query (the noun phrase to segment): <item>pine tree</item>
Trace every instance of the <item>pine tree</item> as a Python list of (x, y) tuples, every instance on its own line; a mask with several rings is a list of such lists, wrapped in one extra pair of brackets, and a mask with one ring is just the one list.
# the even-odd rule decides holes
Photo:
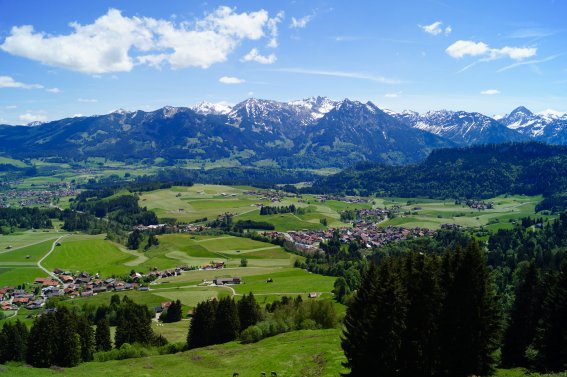
[(550, 276), (545, 283), (548, 293), (543, 301), (541, 320), (538, 322), (541, 324), (538, 330), (538, 336), (536, 340), (536, 347), (539, 353), (539, 366), (542, 370), (551, 371), (560, 371), (564, 370), (567, 363), (567, 275), (567, 260), (564, 260), (561, 265), (559, 273), (555, 276)]
[(240, 326), (237, 307), (234, 301), (231, 297), (225, 297), (220, 299), (217, 308), (215, 318), (215, 324), (214, 328), (215, 332), (215, 343), (223, 343), (234, 340), (238, 337)]
[(29, 335), (29, 331), (25, 325), (21, 321), (18, 320), (14, 323), (5, 322), (0, 333), (0, 365), (8, 361), (25, 361), (26, 357), (28, 339)]
[(238, 315), (240, 322), (240, 331), (243, 331), (250, 326), (254, 325), (261, 320), (261, 311), (259, 306), (252, 292), (250, 292), (249, 295), (244, 294), (242, 298), (238, 303)]
[(422, 253), (415, 252), (404, 258), (402, 272), (407, 294), (407, 301), (408, 305), (402, 342), (399, 358), (400, 362), (400, 376), (432, 376), (438, 367), (438, 340), (439, 316), (441, 311), (442, 299), (441, 289), (439, 281), (440, 269), (438, 257), (432, 255), (427, 257)]
[(182, 318), (182, 305), (179, 299), (176, 301), (171, 303), (169, 307), (168, 307), (166, 311), (162, 312), (162, 315), (160, 316), (160, 320), (167, 323), (180, 321)]
[(107, 319), (103, 318), (97, 323), (95, 337), (95, 343), (96, 351), (108, 351), (112, 349), (111, 337), (109, 324)]
[(66, 307), (59, 307), (55, 315), (57, 322), (57, 335), (56, 340), (57, 346), (54, 360), (54, 364), (63, 367), (72, 367), (78, 365), (81, 359), (81, 351), (80, 338), (77, 332), (77, 317), (69, 311)]
[(194, 314), (190, 326), (187, 341), (189, 349), (196, 348), (214, 344), (215, 326), (215, 320), (217, 301), (213, 300), (214, 301), (205, 301), (198, 304), (194, 311)]
[(348, 362), (343, 364), (350, 369), (348, 376), (366, 376), (369, 371), (378, 376), (392, 376), (399, 368), (398, 354), (401, 347), (402, 335), (405, 329), (404, 323), (407, 309), (406, 295), (397, 267), (392, 259), (385, 259), (378, 268), (372, 264), (365, 276), (361, 285), (348, 309), (344, 322), (344, 330), (341, 344)]
[(502, 350), (502, 364), (507, 367), (518, 366), (528, 367), (528, 362), (525, 357), (525, 350), (533, 343), (539, 318), (541, 314), (542, 297), (543, 297), (541, 276), (535, 264), (531, 263), (525, 272), (522, 279), (517, 288), (514, 303), (511, 310), (509, 324), (504, 335)]
[(28, 346), (26, 358), (27, 363), (35, 367), (45, 368), (49, 367), (55, 363), (55, 358), (57, 351), (57, 345), (58, 330), (57, 321), (53, 313), (44, 314), (36, 318), (30, 332), (28, 340)]
[(95, 350), (95, 345), (94, 332), (89, 321), (86, 317), (79, 317), (77, 324), (77, 332), (79, 336), (80, 340), (80, 345), (81, 361), (86, 362), (93, 360), (93, 354)]
[(452, 276), (446, 289), (446, 294), (444, 300), (444, 307), (441, 319), (441, 335), (440, 339), (441, 353), (441, 367), (446, 375), (457, 377), (473, 375), (485, 375), (490, 373), (493, 366), (492, 352), (496, 349), (500, 328), (499, 307), (481, 249), (476, 241), (472, 241), (464, 252), (457, 250), (453, 257), (452, 263), (443, 262), (445, 266), (449, 265), (452, 269), (451, 273), (445, 272), (444, 276)]

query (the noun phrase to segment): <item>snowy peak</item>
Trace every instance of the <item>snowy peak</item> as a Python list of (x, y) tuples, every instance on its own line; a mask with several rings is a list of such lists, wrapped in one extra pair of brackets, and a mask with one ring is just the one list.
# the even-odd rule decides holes
[(499, 143), (505, 141), (519, 141), (523, 139), (521, 135), (507, 128), (492, 118), (476, 112), (455, 111), (441, 110), (439, 111), (430, 111), (422, 115), (414, 112), (406, 112), (395, 115), (396, 118), (409, 126), (444, 137), (460, 145), (465, 145), (487, 143)]
[(521, 116), (519, 115), (526, 116), (532, 116), (533, 114), (530, 110), (523, 106), (520, 106), (512, 111), (509, 116)]
[(213, 103), (205, 101), (202, 101), (197, 104), (191, 107), (192, 110), (200, 114), (205, 115), (225, 115), (229, 113), (233, 108), (227, 104), (223, 102)]

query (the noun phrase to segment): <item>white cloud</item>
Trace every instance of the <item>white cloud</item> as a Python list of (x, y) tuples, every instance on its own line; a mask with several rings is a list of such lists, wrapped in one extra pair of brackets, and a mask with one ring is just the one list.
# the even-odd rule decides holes
[(278, 24), (283, 21), (284, 15), (284, 13), (285, 12), (281, 11), (277, 13), (275, 17), (269, 19), (267, 25), (268, 30), (270, 31), (270, 35), (271, 37), (267, 45), (267, 47), (274, 48), (278, 47), (278, 42), (277, 38), (279, 33), (278, 28)]
[(358, 79), (386, 84), (399, 84), (403, 81), (398, 80), (370, 74), (358, 72), (339, 71), (316, 70), (297, 68), (283, 68), (281, 69), (276, 69), (273, 71), (282, 72), (295, 73), (311, 75), (324, 76), (338, 77), (345, 78), (351, 78)]
[(307, 15), (303, 17), (298, 19), (294, 17), (291, 18), (291, 22), (289, 26), (291, 28), (305, 28), (310, 21), (312, 20), (313, 16), (314, 15)]
[(57, 94), (61, 92), (62, 91), (58, 88), (54, 87), (55, 88), (50, 88), (46, 89), (47, 92)]
[(429, 25), (418, 25), (423, 31), (429, 34), (436, 36), (442, 34), (448, 35), (452, 32), (452, 28), (450, 25), (444, 28), (442, 27), (443, 23), (444, 22), (438, 21), (435, 22)]
[(387, 93), (383, 96), (386, 98), (397, 98), (401, 96), (401, 92), (397, 92), (395, 93)]
[(258, 40), (267, 36), (270, 38), (269, 46), (273, 47), (277, 45), (277, 25), (283, 18), (283, 13), (279, 13), (272, 19), (266, 10), (238, 13), (232, 8), (221, 6), (204, 17), (193, 22), (185, 22), (177, 23), (173, 20), (156, 19), (147, 17), (124, 17), (119, 10), (111, 9), (91, 24), (81, 25), (75, 22), (70, 24), (72, 32), (65, 35), (52, 35), (42, 32), (36, 32), (32, 25), (14, 26), (9, 35), (0, 46), (2, 50), (11, 54), (31, 59), (49, 65), (91, 74), (99, 74), (111, 72), (127, 72), (132, 70), (136, 64), (146, 64), (157, 67), (167, 62), (174, 69), (179, 68), (194, 67), (207, 68), (213, 64), (225, 61), (243, 40)]
[(480, 94), (485, 95), (497, 95), (502, 93), (499, 90), (495, 89), (488, 89), (480, 92)]
[(254, 48), (240, 60), (244, 62), (254, 61), (261, 64), (274, 64), (277, 59), (275, 54), (271, 54), (266, 56), (260, 54), (257, 48)]
[(43, 87), (42, 85), (36, 84), (27, 84), (19, 82), (13, 79), (12, 77), (8, 76), (0, 76), (0, 88), (10, 88), (31, 89), (42, 89)]
[(245, 80), (236, 77), (224, 76), (220, 78), (219, 77), (219, 82), (225, 84), (241, 84), (245, 82)]
[(48, 117), (42, 114), (33, 114), (29, 112), (19, 116), (19, 119), (24, 122), (28, 123), (33, 122), (46, 122)]
[(5, 108), (3, 109), (10, 110), (15, 109), (19, 106), (15, 105), (8, 105), (3, 107)]
[(486, 61), (495, 60), (500, 58), (507, 57), (513, 60), (522, 60), (529, 57), (535, 56), (537, 52), (537, 48), (533, 47), (510, 47), (508, 46), (500, 48), (490, 48), (485, 42), (477, 42), (462, 40), (458, 40), (446, 49), (446, 53), (452, 57), (459, 59), (467, 56), (480, 57), (484, 57)]
[(97, 103), (98, 101), (97, 99), (89, 98), (79, 98), (78, 97), (77, 102), (86, 103)]

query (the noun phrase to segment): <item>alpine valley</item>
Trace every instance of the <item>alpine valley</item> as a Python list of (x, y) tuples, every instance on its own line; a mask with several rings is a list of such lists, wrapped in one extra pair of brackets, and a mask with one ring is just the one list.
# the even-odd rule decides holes
[(158, 158), (166, 165), (172, 165), (179, 160), (209, 161), (230, 161), (234, 164), (250, 166), (270, 166), (288, 168), (344, 168), (362, 160), (397, 165), (423, 161), (433, 149), (486, 144), (494, 144), (535, 140), (552, 144), (567, 144), (567, 114), (550, 111), (535, 114), (524, 107), (519, 107), (505, 116), (490, 117), (476, 112), (454, 111), (433, 111), (422, 114), (411, 111), (395, 112), (380, 108), (371, 102), (364, 103), (347, 99), (335, 101), (325, 97), (312, 97), (302, 100), (283, 102), (250, 98), (233, 106), (203, 102), (191, 107), (165, 107), (151, 112), (118, 110), (109, 114), (68, 118), (49, 122), (15, 126), (0, 125), (0, 154), (18, 159), (48, 158), (66, 161), (80, 161), (92, 157), (103, 157), (118, 161), (143, 160), (151, 162)]

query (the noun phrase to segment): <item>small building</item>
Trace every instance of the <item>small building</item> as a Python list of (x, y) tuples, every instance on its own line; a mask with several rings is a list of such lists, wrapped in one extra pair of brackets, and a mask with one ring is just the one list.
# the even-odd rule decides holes
[(233, 277), (229, 278), (215, 278), (212, 282), (216, 285), (226, 285), (237, 284), (241, 284), (242, 282), (240, 277)]
[(313, 299), (317, 298), (317, 294), (316, 292), (312, 292), (308, 294), (308, 298)]

